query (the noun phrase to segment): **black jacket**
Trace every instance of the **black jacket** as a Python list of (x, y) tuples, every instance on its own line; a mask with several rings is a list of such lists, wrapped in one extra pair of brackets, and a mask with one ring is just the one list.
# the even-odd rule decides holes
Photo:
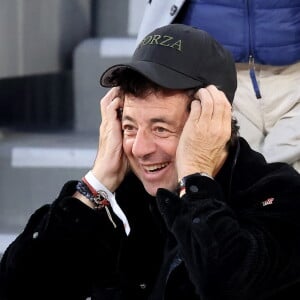
[(50, 205), (43, 206), (33, 214), (24, 230), (8, 248), (3, 256), (0, 267), (0, 299), (85, 299), (89, 297), (96, 299), (126, 300), (145, 299), (158, 300), (162, 299), (241, 300), (254, 299), (259, 300), (300, 299), (300, 175), (285, 163), (267, 164), (260, 154), (251, 150), (245, 140), (241, 139), (231, 150), (228, 159), (215, 180), (199, 175), (192, 175), (187, 182), (187, 194), (181, 199), (175, 194), (163, 189), (158, 190), (156, 199), (148, 195), (139, 181), (132, 173), (128, 175), (116, 192), (117, 200), (127, 216), (132, 231), (127, 238), (120, 220), (113, 215), (117, 228), (109, 221), (105, 209), (96, 212), (70, 196), (75, 192), (76, 181), (70, 181), (63, 188), (58, 198)]

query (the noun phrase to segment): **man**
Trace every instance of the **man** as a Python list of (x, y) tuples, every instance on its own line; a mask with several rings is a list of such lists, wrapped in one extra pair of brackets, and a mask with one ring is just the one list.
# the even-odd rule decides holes
[(102, 122), (100, 128), (99, 147), (93, 168), (80, 180), (67, 182), (58, 198), (52, 204), (43, 206), (34, 213), (24, 231), (6, 250), (0, 268), (1, 299), (146, 299), (215, 299), (291, 299), (293, 292), (299, 297), (300, 263), (300, 201), (300, 175), (289, 165), (282, 163), (267, 164), (262, 155), (250, 149), (246, 141), (238, 137), (238, 126), (231, 116), (231, 105), (236, 87), (236, 75), (232, 56), (205, 32), (185, 25), (174, 24), (158, 28), (145, 38), (137, 48), (130, 63), (112, 66), (101, 76), (101, 85), (112, 88), (101, 101)]

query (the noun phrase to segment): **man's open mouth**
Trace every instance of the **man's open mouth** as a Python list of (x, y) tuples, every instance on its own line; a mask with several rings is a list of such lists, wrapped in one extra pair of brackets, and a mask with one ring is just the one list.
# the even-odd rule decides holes
[(151, 166), (144, 166), (144, 169), (149, 172), (153, 172), (158, 171), (166, 167), (169, 163), (164, 163), (160, 164), (156, 164)]

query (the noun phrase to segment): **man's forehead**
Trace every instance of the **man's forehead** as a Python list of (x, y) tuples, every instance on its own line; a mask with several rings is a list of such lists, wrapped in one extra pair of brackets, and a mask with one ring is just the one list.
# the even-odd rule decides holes
[(169, 93), (168, 95), (156, 94), (151, 94), (144, 98), (144, 97), (139, 98), (132, 95), (125, 96), (123, 111), (123, 120), (128, 120), (142, 122), (148, 122), (152, 123), (159, 122), (165, 122), (170, 124), (179, 122), (187, 113), (188, 101), (187, 102), (188, 96), (182, 92), (177, 93)]
[(182, 90), (175, 90), (161, 89), (163, 90), (148, 91), (140, 95), (134, 95), (129, 93), (124, 95), (124, 103), (130, 104), (132, 102), (138, 101), (157, 102), (161, 102), (164, 104), (168, 102), (169, 100), (172, 101), (172, 100), (177, 101), (177, 100), (181, 101), (181, 100), (190, 98), (188, 91)]

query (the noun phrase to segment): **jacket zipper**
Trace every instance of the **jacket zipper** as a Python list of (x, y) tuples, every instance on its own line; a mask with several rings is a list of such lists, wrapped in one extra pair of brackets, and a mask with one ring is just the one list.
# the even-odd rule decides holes
[(256, 76), (255, 69), (255, 63), (254, 58), (250, 53), (249, 58), (249, 72), (252, 83), (255, 93), (257, 99), (260, 99), (261, 97), (261, 95), (259, 87)]
[(250, 0), (247, 0), (247, 11), (248, 15), (249, 43), (249, 73), (252, 83), (253, 88), (257, 99), (259, 99), (261, 98), (261, 94), (259, 86), (257, 81), (255, 69), (255, 63), (253, 47), (253, 43), (252, 24), (252, 20), (250, 12), (251, 8), (252, 9), (251, 5)]

